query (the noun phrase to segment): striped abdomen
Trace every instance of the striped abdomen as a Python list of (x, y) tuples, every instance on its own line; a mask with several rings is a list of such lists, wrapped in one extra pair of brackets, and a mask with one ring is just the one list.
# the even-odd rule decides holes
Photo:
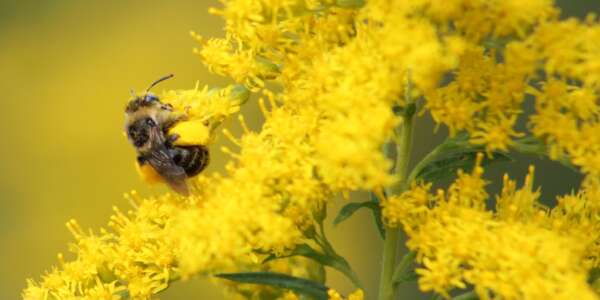
[(172, 158), (176, 165), (181, 167), (185, 170), (187, 177), (192, 177), (200, 173), (204, 169), (205, 169), (209, 162), (209, 152), (206, 146), (199, 145), (197, 146), (176, 146), (171, 149)]

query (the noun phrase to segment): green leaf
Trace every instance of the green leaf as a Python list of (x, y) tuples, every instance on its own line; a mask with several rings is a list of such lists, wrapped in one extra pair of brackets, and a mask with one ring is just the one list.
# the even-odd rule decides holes
[(381, 206), (379, 200), (376, 195), (372, 192), (370, 192), (370, 196), (371, 202), (376, 203), (378, 208), (372, 210), (373, 215), (375, 224), (382, 239), (385, 239), (385, 224), (384, 226), (381, 210)]
[[(416, 178), (431, 182), (436, 181), (455, 175), (457, 170), (461, 169), (465, 170), (469, 170), (473, 168), (478, 153), (484, 150), (473, 147), (469, 147), (461, 150), (456, 150), (442, 154), (431, 161), (417, 173)], [(511, 161), (512, 160), (506, 153), (500, 152), (492, 152), (492, 157), (485, 156), (482, 162), (482, 166), (488, 165), (495, 162)]]
[(394, 278), (394, 284), (402, 284), (402, 283), (414, 281), (418, 279), (418, 274), (413, 270), (409, 270), (404, 273), (396, 278)]
[(589, 270), (588, 275), (588, 283), (592, 284), (593, 283), (600, 278), (600, 268), (593, 268)]
[(394, 286), (399, 284), (416, 280), (418, 276), (415, 272), (414, 268), (411, 267), (414, 263), (416, 256), (416, 252), (412, 251), (408, 251), (403, 257), (397, 266), (394, 272), (392, 279)]
[(286, 258), (296, 256), (300, 256), (308, 258), (313, 260), (317, 262), (322, 265), (331, 267), (341, 272), (349, 278), (357, 287), (361, 287), (362, 284), (358, 278), (345, 258), (335, 253), (328, 254), (324, 254), (314, 249), (307, 244), (299, 244), (293, 251), (288, 254), (284, 256), (276, 256), (272, 254), (267, 257), (263, 262), (264, 263), (277, 259)]
[(333, 222), (334, 225), (337, 225), (352, 216), (355, 212), (361, 208), (367, 208), (375, 210), (379, 210), (378, 204), (370, 201), (367, 201), (363, 202), (352, 202), (345, 205), (341, 209), (336, 217)]
[(596, 267), (589, 270), (588, 273), (587, 283), (595, 290), (600, 290), (600, 268), (599, 268)]
[[(427, 181), (434, 181), (450, 177), (455, 175), (458, 169), (470, 170), (474, 165), (478, 153), (486, 151), (484, 147), (470, 144), (468, 133), (462, 132), (453, 137), (448, 139), (439, 145), (417, 164), (409, 176), (408, 183), (412, 182), (419, 179)], [(491, 157), (485, 155), (482, 165), (488, 165), (493, 162), (510, 161), (512, 160), (505, 152), (493, 151)]]
[(306, 295), (312, 297), (317, 300), (328, 300), (327, 290), (329, 289), (324, 285), (320, 283), (305, 279), (296, 277), (281, 273), (267, 272), (247, 272), (245, 273), (224, 273), (213, 275), (216, 277), (242, 283), (266, 285), (279, 288), (288, 289), (300, 294)]
[(359, 202), (352, 202), (347, 204), (342, 207), (333, 222), (334, 225), (337, 225), (342, 222), (349, 218), (357, 211), (362, 208), (366, 208), (371, 210), (373, 214), (375, 224), (379, 232), (381, 237), (384, 238), (385, 234), (385, 230), (383, 225), (379, 203), (376, 197), (371, 193), (371, 201)]
[[(548, 150), (546, 145), (538, 138), (532, 136), (528, 136), (515, 140), (515, 141), (512, 147), (517, 151), (524, 154), (530, 154), (548, 157)], [(567, 157), (561, 157), (556, 160), (564, 166), (575, 172), (579, 172), (576, 166), (573, 165)]]
[(309, 258), (314, 260), (318, 262), (323, 265), (331, 265), (332, 258), (327, 257), (325, 254), (319, 252), (311, 247), (307, 244), (299, 244), (293, 251), (286, 255), (282, 256), (277, 256), (273, 254), (269, 255), (263, 262), (264, 263), (271, 261), (275, 259), (287, 258), (295, 256), (301, 256)]

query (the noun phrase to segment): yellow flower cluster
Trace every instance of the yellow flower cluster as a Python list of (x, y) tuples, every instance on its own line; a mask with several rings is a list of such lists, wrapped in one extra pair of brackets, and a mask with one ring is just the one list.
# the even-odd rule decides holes
[[(495, 37), (524, 36), (534, 26), (558, 16), (558, 11), (553, 5), (553, 0), (532, 0), (528, 1), (510, 0), (455, 0), (443, 2), (426, 0), (418, 0), (402, 4), (410, 10), (421, 13), (429, 18), (445, 31), (456, 31), (470, 42), (477, 43), (491, 36)], [(379, 1), (383, 3), (392, 1)]]
[[(535, 113), (529, 117), (531, 132), (550, 146), (550, 156), (555, 159), (567, 157), (585, 173), (599, 176), (600, 143), (599, 104), (597, 99), (600, 97), (598, 67), (600, 49), (594, 41), (600, 34), (600, 27), (591, 16), (585, 23), (572, 19), (558, 22), (554, 17), (555, 13), (542, 5), (545, 1), (530, 1), (540, 6), (529, 11), (540, 13), (539, 17), (529, 19), (540, 23), (537, 27), (512, 32), (519, 37), (504, 43), (499, 32), (487, 32), (492, 35), (487, 43), (466, 46), (452, 82), (442, 87), (425, 93), (427, 97), (426, 106), (436, 121), (446, 124), (452, 134), (465, 129), (471, 134), (471, 142), (484, 145), (490, 150), (507, 150), (513, 143), (513, 138), (523, 135), (514, 130), (515, 123), (522, 110), (525, 93), (535, 96)], [(518, 11), (512, 10), (506, 17), (518, 16)]]
[(360, 289), (350, 294), (349, 294), (347, 298), (342, 297), (338, 292), (332, 289), (331, 288), (328, 292), (329, 300), (363, 300), (364, 298), (364, 292)]
[(229, 116), (238, 112), (241, 105), (245, 103), (249, 97), (249, 91), (242, 86), (232, 85), (222, 89), (216, 88), (210, 89), (206, 86), (200, 90), (197, 83), (196, 88), (189, 90), (173, 90), (164, 92), (161, 96), (161, 101), (172, 105), (175, 111), (185, 114), (187, 121), (176, 124), (171, 130), (171, 134), (179, 134), (178, 144), (199, 144), (206, 145), (211, 142), (211, 138), (215, 136), (215, 131), (222, 122)]
[[(229, 176), (199, 177), (197, 194), (199, 206), (183, 211), (174, 224), (177, 233), (173, 237), (180, 240), (179, 254), (181, 272), (186, 276), (213, 269), (212, 265), (228, 262), (232, 267), (245, 257), (254, 250), (272, 251), (279, 254), (299, 242), (304, 228), (312, 222), (312, 212), (321, 208), (329, 193), (314, 175), (307, 147), (303, 146), (306, 130), (312, 126), (297, 116), (292, 117), (282, 109), (277, 109), (267, 114), (267, 120), (260, 133), (246, 132), (240, 140), (234, 139), (241, 147), (240, 154), (232, 154), (238, 162), (227, 165)], [(292, 135), (295, 129), (298, 135)]]
[[(524, 47), (517, 40), (526, 37), (536, 25), (556, 18), (557, 11), (549, 0), (529, 1), (484, 1), (474, 0), (397, 2), (381, 0), (368, 2), (365, 8), (368, 17), (381, 21), (384, 27), (389, 24), (391, 31), (379, 40), (383, 44), (381, 53), (390, 53), (397, 50), (415, 48), (414, 53), (403, 53), (399, 51), (385, 64), (391, 65), (398, 61), (400, 66), (411, 70), (419, 93), (425, 95), (425, 108), (430, 111), (435, 121), (447, 125), (451, 134), (461, 131), (469, 131), (473, 143), (485, 145), (488, 150), (507, 150), (512, 138), (521, 135), (513, 130), (523, 100), (528, 80), (535, 70), (536, 57), (525, 55), (521, 51)], [(519, 39), (502, 47), (501, 43), (511, 36)], [(489, 46), (496, 44), (497, 50)], [(440, 81), (445, 74), (445, 80)]]
[(508, 150), (512, 138), (520, 135), (513, 130), (518, 115), (521, 111), (521, 107), (524, 97), (526, 86), (525, 80), (532, 69), (527, 66), (533, 63), (521, 57), (518, 47), (509, 44), (505, 53), (507, 62), (511, 63), (498, 64), (492, 58), (485, 54), (485, 49), (480, 46), (467, 47), (461, 57), (459, 65), (455, 75), (455, 80), (443, 87), (426, 92), (426, 108), (430, 110), (435, 121), (447, 124), (451, 135), (461, 131), (469, 131), (472, 143), (485, 145), (490, 150)]
[(539, 191), (533, 189), (533, 169), (532, 167), (523, 187), (517, 188), (516, 183), (505, 176), (503, 190), (496, 200), (496, 212), (486, 209), (487, 195), (484, 188), (486, 183), (481, 177), (483, 170), (478, 164), (470, 174), (459, 172), (457, 180), (446, 191), (440, 190), (434, 195), (429, 192), (430, 184), (415, 185), (400, 196), (392, 197), (383, 204), (383, 215), (389, 226), (402, 225), (409, 238), (408, 247), (417, 253), (417, 259), (422, 265), (417, 271), (421, 289), (434, 291), (447, 297), (450, 289), (456, 288), (465, 289), (469, 283), (481, 299), (499, 298), (508, 299), (598, 299), (586, 282), (588, 269), (598, 266), (600, 234), (599, 208), (597, 198), (600, 185), (592, 184), (585, 186), (578, 193), (558, 198), (558, 205), (551, 210), (538, 203)]
[(137, 211), (126, 214), (115, 208), (115, 213), (111, 218), (110, 225), (112, 232), (102, 229), (97, 233), (84, 231), (73, 219), (66, 224), (74, 236), (76, 241), (69, 249), (77, 255), (73, 261), (65, 262), (61, 254), (59, 255), (60, 265), (42, 277), (42, 281), (38, 284), (28, 279), (28, 287), (23, 294), (24, 299), (123, 299), (128, 295), (135, 299), (145, 299), (167, 287), (169, 282), (176, 274), (175, 248), (166, 240), (174, 212), (178, 209), (174, 199), (170, 196), (141, 200), (135, 192), (127, 196), (136, 203)]
[[(196, 51), (208, 67), (220, 74), (226, 75), (256, 91), (261, 91), (269, 99), (293, 110), (293, 114), (311, 113), (318, 128), (310, 138), (315, 148), (314, 157), (318, 176), (334, 190), (371, 189), (389, 184), (394, 180), (387, 174), (390, 164), (381, 153), (380, 146), (390, 137), (394, 127), (399, 121), (390, 108), (394, 105), (404, 106), (403, 90), (409, 71), (411, 80), (423, 90), (435, 86), (441, 76), (455, 66), (462, 44), (457, 38), (448, 37), (441, 41), (434, 27), (421, 18), (411, 18), (401, 5), (393, 5), (389, 13), (378, 15), (377, 11), (383, 3), (375, 1), (358, 10), (354, 9), (360, 1), (338, 1), (334, 3), (314, 1), (258, 1), (237, 0), (224, 2), (224, 8), (214, 12), (227, 18), (226, 38), (205, 40), (196, 36), (203, 47)], [(265, 89), (264, 80), (269, 80), (279, 88)], [(408, 40), (402, 36), (412, 36)]]
[[(210, 144), (223, 120), (237, 113), (250, 91), (261, 94), (258, 104), (266, 120), (258, 133), (249, 130), (240, 116), (244, 134), (240, 137), (223, 132), (240, 150), (222, 149), (232, 155), (225, 174), (203, 174), (190, 182), (192, 193), (188, 198), (170, 194), (145, 200), (133, 195), (134, 209), (126, 214), (117, 210), (109, 223), (113, 231), (85, 232), (74, 221), (68, 224), (77, 241), (72, 248), (75, 259), (49, 271), (39, 283), (29, 279), (24, 299), (147, 299), (168, 286), (171, 280), (225, 271), (258, 270), (275, 266), (259, 266), (265, 254), (283, 255), (307, 239), (303, 235), (315, 223), (314, 213), (321, 211), (334, 194), (360, 190), (380, 190), (398, 180), (388, 172), (393, 164), (382, 154), (381, 145), (390, 140), (410, 108), (406, 99), (415, 99), (439, 123), (446, 125), (452, 135), (466, 130), (471, 143), (484, 146), (487, 151), (509, 150), (524, 133), (514, 129), (527, 97), (534, 98), (535, 113), (527, 120), (531, 133), (548, 147), (551, 158), (569, 160), (587, 175), (580, 192), (559, 198), (556, 208), (545, 208), (537, 202), (539, 193), (533, 189), (533, 172), (521, 189), (507, 177), (495, 211), (486, 210), (487, 194), (479, 163), (471, 174), (461, 173), (448, 190), (431, 195), (429, 183), (413, 183), (412, 188), (385, 201), (382, 211), (388, 227), (402, 226), (409, 236), (409, 247), (418, 252), (420, 287), (448, 296), (448, 290), (473, 284), (480, 298), (499, 296), (507, 299), (596, 298), (585, 281), (588, 269), (599, 265), (599, 241), (600, 155), (599, 95), (600, 76), (600, 26), (592, 17), (584, 22), (572, 20), (560, 21), (551, 0), (490, 0), (408, 1), (375, 0), (221, 0), (222, 7), (211, 11), (225, 18), (225, 37), (205, 39), (193, 33), (201, 47), (195, 51), (211, 71), (229, 77), (239, 84), (222, 89), (198, 89), (165, 92), (160, 99), (190, 118), (171, 129), (183, 144)], [(240, 297), (257, 297), (274, 292), (270, 289), (234, 287)], [(307, 263), (280, 271), (314, 279)], [(277, 298), (296, 299), (295, 293), (276, 293)], [(342, 299), (336, 291), (329, 290), (330, 299)], [(363, 299), (362, 290), (347, 299)]]
[[(171, 278), (185, 278), (201, 273), (244, 270), (256, 267), (262, 256), (255, 251), (281, 253), (301, 241), (303, 231), (312, 221), (312, 212), (321, 208), (330, 193), (314, 175), (314, 167), (310, 160), (312, 148), (304, 145), (313, 127), (310, 116), (292, 115), (283, 108), (273, 107), (272, 111), (265, 110), (267, 120), (261, 133), (246, 132), (240, 140), (232, 138), (241, 148), (240, 154), (232, 154), (238, 161), (227, 166), (229, 176), (201, 176), (192, 182), (193, 195), (186, 198), (170, 194), (145, 200), (134, 197), (135, 209), (127, 215), (118, 211), (111, 219), (112, 232), (103, 230), (98, 234), (86, 234), (74, 223), (68, 223), (77, 241), (72, 250), (76, 255), (75, 261), (63, 264), (46, 275), (39, 284), (30, 280), (24, 294), (25, 299), (69, 299), (79, 297), (95, 298), (98, 292), (118, 298), (120, 291), (135, 299), (145, 299), (167, 287)], [(189, 110), (193, 119), (201, 116), (194, 115), (195, 103), (204, 99), (194, 97), (197, 90), (183, 92), (167, 92), (166, 101)], [(216, 98), (214, 107), (224, 107), (223, 116), (236, 110), (220, 102)], [(187, 97), (175, 97), (179, 102), (169, 100), (172, 93)], [(213, 115), (212, 121), (221, 109), (207, 110)]]
[(541, 27), (531, 39), (531, 43), (546, 62), (545, 71), (549, 78), (537, 89), (533, 90), (532, 94), (536, 96), (536, 113), (531, 119), (533, 133), (550, 145), (550, 154), (552, 158), (566, 156), (585, 173), (594, 176), (600, 176), (600, 104), (598, 100), (600, 93), (600, 78), (598, 74), (600, 58), (599, 53), (600, 47), (591, 41), (595, 38), (600, 37), (600, 26), (596, 24), (582, 24), (574, 20), (570, 20), (561, 23), (551, 24)]
[[(415, 87), (414, 96), (423, 95), (425, 109), (431, 113), (435, 121), (447, 125), (452, 135), (461, 131), (469, 131), (471, 143), (485, 146), (488, 152), (495, 150), (508, 151), (516, 138), (525, 134), (514, 129), (527, 94), (536, 95), (536, 112), (530, 119), (531, 131), (551, 146), (552, 158), (567, 157), (586, 172), (596, 174), (598, 169), (598, 148), (596, 140), (584, 144), (579, 136), (565, 136), (564, 132), (579, 132), (585, 136), (599, 137), (597, 87), (600, 80), (595, 71), (598, 59), (595, 42), (600, 27), (590, 17), (584, 25), (576, 20), (558, 21), (559, 12), (550, 0), (516, 1), (459, 0), (438, 2), (426, 0), (403, 2), (383, 0), (369, 1), (357, 10), (363, 1), (271, 1), (223, 0), (224, 8), (212, 11), (227, 19), (226, 38), (205, 40), (195, 35), (203, 46), (197, 52), (208, 67), (256, 90), (261, 90), (289, 106), (316, 106), (319, 111), (320, 130), (315, 140), (316, 156), (323, 165), (324, 172), (340, 175), (345, 169), (354, 168), (354, 177), (338, 183), (342, 187), (372, 188), (375, 182), (385, 185), (390, 181), (381, 170), (389, 167), (375, 149), (388, 137), (390, 130), (398, 121), (389, 111), (391, 105), (404, 106), (402, 94), (408, 73)], [(570, 94), (568, 101), (560, 94), (552, 94), (550, 100), (532, 87), (551, 85), (555, 79), (567, 86)], [(273, 92), (280, 89), (263, 90), (266, 79), (280, 86), (283, 92)], [(334, 152), (327, 146), (335, 141), (348, 146)], [(551, 126), (558, 119), (570, 127)], [(373, 178), (370, 182), (360, 182), (356, 177)], [(323, 174), (324, 180), (330, 184), (329, 174)]]

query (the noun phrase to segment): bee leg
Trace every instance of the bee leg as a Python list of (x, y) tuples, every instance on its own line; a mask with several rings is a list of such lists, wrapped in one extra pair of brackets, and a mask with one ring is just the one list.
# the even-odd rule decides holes
[(142, 156), (137, 156), (137, 158), (136, 158), (139, 165), (144, 165), (146, 162), (146, 158), (145, 158)]
[(173, 106), (169, 103), (165, 103), (167, 104), (162, 104), (161, 107), (161, 109), (169, 111), (172, 111), (173, 110)]
[(176, 114), (178, 115), (172, 114), (169, 118), (162, 123), (162, 129), (165, 134), (167, 133), (169, 129), (179, 122), (183, 121), (187, 119), (187, 115), (183, 114)]

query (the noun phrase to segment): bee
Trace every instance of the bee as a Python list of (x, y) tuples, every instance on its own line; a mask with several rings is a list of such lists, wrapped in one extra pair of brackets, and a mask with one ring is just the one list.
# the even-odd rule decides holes
[(173, 107), (169, 104), (162, 103), (158, 97), (149, 91), (152, 87), (165, 80), (172, 78), (174, 74), (170, 74), (155, 81), (148, 87), (143, 95), (137, 97), (132, 91), (133, 97), (127, 105), (125, 111), (125, 129), (128, 139), (137, 151), (137, 165), (144, 176), (151, 178), (158, 178), (165, 182), (175, 191), (184, 195), (189, 195), (189, 190), (186, 182), (187, 178), (197, 175), (209, 164), (209, 152), (207, 147), (203, 145), (177, 145), (176, 142), (179, 136), (175, 134), (169, 134), (169, 130), (179, 122), (185, 121), (186, 115), (172, 111)]

